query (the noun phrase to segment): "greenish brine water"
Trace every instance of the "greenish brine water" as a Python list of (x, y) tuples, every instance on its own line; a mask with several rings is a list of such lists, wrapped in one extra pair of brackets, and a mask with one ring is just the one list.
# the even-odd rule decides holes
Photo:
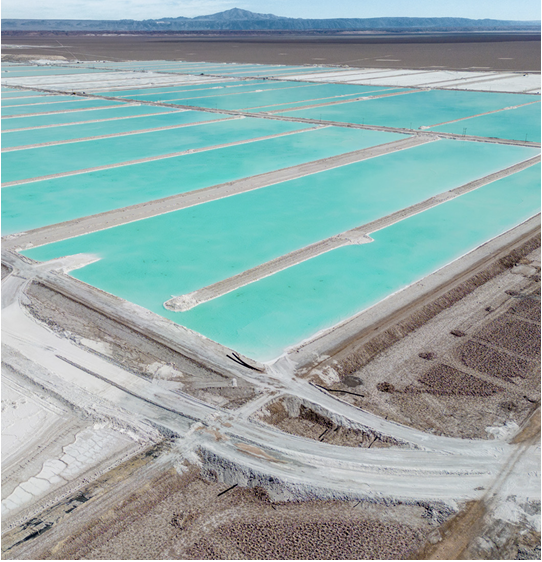
[(105, 109), (99, 109), (75, 111), (66, 113), (62, 113), (5, 119), (1, 121), (2, 132), (19, 129), (50, 126), (63, 124), (121, 118), (127, 118), (133, 116), (144, 115), (156, 113), (162, 113), (166, 108), (156, 106), (136, 105), (128, 105), (123, 104), (116, 107)]
[(238, 118), (212, 123), (195, 125), (191, 127), (150, 132), (122, 137), (107, 138), (54, 146), (47, 146), (4, 153), (2, 157), (2, 179), (3, 183), (80, 170), (200, 148), (249, 140), (255, 138), (301, 130), (310, 127), (306, 124), (249, 118)]
[[(371, 90), (372, 90), (350, 94), (342, 94), (337, 96), (320, 99), (309, 100), (309, 99), (300, 102), (290, 103), (283, 103), (257, 108), (249, 108), (242, 111), (251, 112), (272, 112), (275, 114), (279, 114), (284, 110), (304, 107), (309, 106), (323, 106), (327, 104), (339, 104), (345, 101), (351, 101), (351, 99), (356, 99), (362, 96), (374, 96), (385, 95), (400, 91), (404, 91), (404, 89)], [(289, 112), (286, 112), (282, 115), (288, 116)], [(318, 116), (318, 120), (320, 120), (320, 116)]]
[(55, 111), (66, 111), (104, 107), (113, 106), (121, 106), (125, 102), (106, 100), (99, 100), (79, 99), (77, 100), (73, 100), (63, 103), (50, 104), (45, 102), (36, 105), (11, 107), (2, 107), (1, 113), (3, 117), (32, 114), (36, 114)]
[(102, 72), (111, 72), (106, 69), (78, 69), (74, 68), (46, 67), (40, 66), (42, 67), (14, 67), (7, 69), (3, 68), (2, 78), (7, 78), (41, 76), (72, 75)]
[(504, 139), (523, 140), (540, 143), (541, 139), (540, 103), (534, 103), (517, 108), (463, 120), (430, 129), (432, 130), (458, 134), (464, 134), (485, 137), (492, 137)]
[(2, 107), (8, 107), (17, 105), (29, 105), (31, 106), (39, 104), (48, 104), (52, 103), (51, 107), (54, 108), (56, 103), (66, 101), (80, 101), (80, 98), (64, 95), (42, 95), (35, 95), (31, 92), (27, 92), (24, 98), (18, 97), (6, 98), (4, 93), (2, 93)]
[(359, 246), (348, 246), (329, 252), (201, 305), (187, 312), (167, 315), (175, 321), (246, 355), (263, 361), (275, 358), (289, 346), (297, 344), (318, 332), (352, 316), (440, 268), (539, 212), (540, 206), (539, 188), (540, 166), (533, 167), (405, 220), (373, 234), (374, 242)]
[(2, 235), (28, 230), (77, 218), (211, 186), (308, 162), (405, 138), (401, 135), (391, 133), (325, 127), (286, 136), (258, 141), (160, 160), (37, 182), (2, 189)]
[(2, 148), (18, 147), (43, 143), (82, 139), (88, 137), (108, 135), (164, 127), (171, 127), (177, 125), (189, 124), (211, 120), (222, 120), (230, 116), (207, 112), (195, 111), (175, 110), (163, 108), (165, 113), (161, 114), (115, 120), (106, 123), (102, 122), (93, 122), (76, 125), (65, 125), (40, 129), (31, 129), (23, 131), (7, 132), (2, 133)]
[[(186, 84), (174, 86), (145, 88), (125, 90), (108, 90), (99, 92), (100, 95), (107, 95), (125, 97), (140, 97), (141, 100), (148, 100), (157, 94), (169, 95), (182, 94), (194, 92), (211, 92), (213, 95), (219, 92), (226, 93), (231, 93), (239, 90), (264, 89), (273, 89), (300, 86), (298, 82), (282, 82), (258, 80), (233, 80), (216, 78), (216, 81), (193, 84)], [(159, 99), (163, 100), (170, 99), (160, 97)]]
[(262, 361), (276, 357), (283, 349), (359, 311), (424, 276), (537, 212), (539, 201), (539, 170), (535, 167), (489, 185), (375, 233), (373, 243), (342, 248), (310, 260), (181, 314), (165, 310), (162, 303), (175, 295), (184, 294), (229, 277), (291, 251), (372, 220), (537, 154), (536, 149), (492, 144), (440, 141), (323, 172), (250, 192), (25, 251), (25, 255), (40, 261), (80, 253), (98, 254), (101, 260), (71, 273), (74, 277), (142, 306)]
[(335, 105), (325, 107), (292, 111), (284, 114), (290, 116), (360, 124), (386, 126), (404, 128), (416, 128), (432, 126), (455, 120), (534, 101), (532, 95), (474, 92), (435, 90), (410, 93), (383, 98)]
[(201, 97), (191, 96), (177, 102), (177, 103), (190, 106), (234, 110), (254, 108), (314, 99), (350, 94), (357, 94), (362, 96), (369, 92), (374, 93), (380, 91), (385, 92), (389, 88), (372, 86), (357, 86), (338, 84), (314, 84), (310, 85), (298, 83), (296, 87), (262, 90), (249, 93), (242, 93), (231, 95), (222, 95), (219, 90), (216, 96)]

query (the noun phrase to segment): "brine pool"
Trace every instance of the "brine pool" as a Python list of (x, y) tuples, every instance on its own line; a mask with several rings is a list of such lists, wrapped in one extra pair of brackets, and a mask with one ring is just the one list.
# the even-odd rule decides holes
[(281, 354), (284, 349), (364, 309), (534, 215), (539, 209), (539, 166), (534, 166), (395, 224), (374, 234), (372, 243), (341, 248), (319, 256), (182, 313), (168, 312), (162, 305), (167, 300), (224, 279), (296, 249), (370, 221), (538, 154), (539, 149), (514, 146), (442, 140), (193, 207), (21, 252), (39, 261), (80, 253), (96, 254), (102, 259), (70, 274), (78, 279), (137, 304), (256, 359), (269, 360)]
[(451, 121), (532, 102), (539, 101), (540, 97), (524, 94), (513, 94), (434, 90), (420, 91), (388, 97), (299, 110), (285, 112), (284, 116), (307, 118), (349, 123), (415, 129), (422, 127), (438, 126)]
[(322, 127), (289, 135), (256, 141), (175, 157), (114, 168), (2, 188), (2, 235), (29, 230), (57, 223), (203, 188), (365, 148), (407, 138), (400, 134), (352, 129), (343, 130), (333, 127)]
[(244, 141), (260, 137), (287, 133), (311, 127), (302, 123), (247, 118), (227, 119), (212, 123), (196, 124), (187, 128), (162, 130), (127, 136), (98, 139), (61, 145), (44, 146), (8, 152), (2, 154), (2, 182), (6, 183), (103, 166), (212, 146)]

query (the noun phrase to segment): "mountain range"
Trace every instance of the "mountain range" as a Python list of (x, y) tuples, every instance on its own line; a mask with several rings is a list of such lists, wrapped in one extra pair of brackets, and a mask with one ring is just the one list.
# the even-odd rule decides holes
[(371, 18), (355, 18), (311, 19), (282, 17), (271, 14), (260, 14), (236, 8), (219, 13), (191, 18), (183, 17), (140, 20), (79, 20), (57, 19), (2, 19), (2, 31), (106, 31), (110, 32), (203, 31), (371, 31), (434, 31), (519, 30), (540, 31), (540, 21), (522, 21), (483, 19), (479, 20), (449, 17), (433, 18), (391, 17)]

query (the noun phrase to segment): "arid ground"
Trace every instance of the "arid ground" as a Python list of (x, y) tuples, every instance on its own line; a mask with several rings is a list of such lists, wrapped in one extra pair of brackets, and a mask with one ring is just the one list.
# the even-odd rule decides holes
[[(2, 36), (3, 54), (58, 56), (81, 60), (170, 60), (279, 64), (307, 64), (348, 65), (354, 67), (399, 68), (472, 69), (526, 71), (540, 71), (540, 35), (531, 33), (468, 33), (394, 35), (264, 35), (260, 36), (195, 34), (177, 35), (139, 34), (135, 35), (47, 33), (37, 32), (22, 34), (13, 32)], [(28, 48), (6, 49), (6, 45), (24, 45)]]

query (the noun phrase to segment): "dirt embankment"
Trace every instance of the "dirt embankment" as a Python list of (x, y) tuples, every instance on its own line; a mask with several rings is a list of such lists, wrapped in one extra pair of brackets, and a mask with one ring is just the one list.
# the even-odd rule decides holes
[(46, 324), (53, 330), (61, 335), (70, 339), (87, 350), (99, 355), (139, 376), (151, 380), (169, 390), (185, 392), (213, 405), (229, 408), (237, 408), (255, 396), (255, 388), (243, 379), (234, 378), (213, 370), (123, 325), (108, 317), (60, 294), (38, 283), (33, 283), (25, 290), (29, 299), (27, 310), (38, 320)]
[[(245, 489), (203, 480), (194, 466), (180, 476), (168, 463), (159, 459), (146, 463), (142, 460), (100, 483), (102, 489), (84, 490), (61, 512), (43, 514), (40, 520), (48, 524), (40, 527), (45, 530), (39, 535), (30, 536), (30, 531), (20, 531), (19, 544), (3, 554), (6, 559), (342, 559), (404, 559), (421, 548), (426, 539), (443, 521), (431, 508), (417, 505), (385, 505), (346, 501), (272, 502), (261, 488)], [(68, 509), (71, 516), (64, 517)]]
[[(424, 430), (430, 429), (439, 434), (458, 437), (492, 438), (492, 428), (509, 424), (522, 425), (539, 402), (540, 320), (540, 261), (538, 254), (539, 238), (535, 237), (523, 246), (433, 301), (400, 317), (398, 322), (376, 336), (359, 344), (353, 343), (346, 349), (309, 372), (307, 376), (328, 389), (341, 399), (382, 416)], [(334, 373), (334, 384), (325, 384), (320, 375), (327, 372)]]

